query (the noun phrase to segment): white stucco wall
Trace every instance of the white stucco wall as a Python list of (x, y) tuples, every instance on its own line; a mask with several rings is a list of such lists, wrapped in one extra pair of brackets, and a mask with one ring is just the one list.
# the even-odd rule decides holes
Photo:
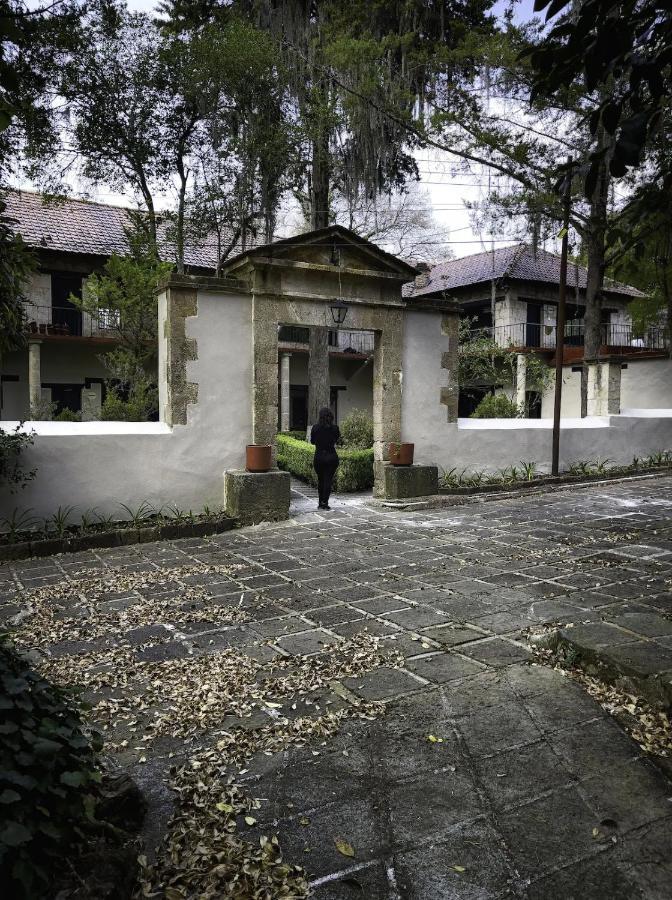
[(667, 408), (672, 407), (672, 361), (668, 358), (657, 359), (627, 360), (627, 369), (622, 369), (621, 376), (621, 407), (654, 408)]
[[(440, 387), (448, 383), (447, 371), (441, 368), (441, 356), (448, 348), (448, 338), (441, 333), (441, 315), (428, 312), (409, 312), (405, 318), (403, 355), (402, 440), (415, 443), (415, 462), (438, 465), (444, 470), (452, 469), (494, 472), (523, 461), (533, 461), (543, 470), (550, 470), (552, 443), (552, 420), (486, 420), (463, 419), (448, 424), (446, 407), (439, 403)], [(560, 469), (566, 469), (572, 462), (606, 457), (614, 464), (630, 463), (635, 455), (640, 457), (664, 449), (672, 449), (672, 410), (662, 410), (655, 416), (647, 415), (646, 410), (630, 409), (625, 415), (594, 418), (564, 418), (562, 422), (560, 449)], [(566, 392), (568, 405), (572, 402), (573, 375), (580, 380), (580, 374), (569, 371), (570, 383)]]
[(81, 512), (95, 506), (100, 512), (117, 513), (122, 502), (136, 507), (144, 498), (157, 508), (169, 503), (196, 510), (207, 504), (215, 508), (223, 503), (223, 470), (244, 466), (245, 446), (252, 437), (252, 326), (250, 296), (199, 292), (197, 316), (187, 319), (187, 336), (197, 339), (198, 359), (187, 364), (187, 380), (198, 382), (199, 402), (188, 407), (188, 424), (170, 427), (162, 423), (128, 423), (106, 422), (70, 423), (34, 423), (35, 445), (25, 452), (26, 467), (37, 467), (37, 477), (19, 494), (0, 493), (0, 509), (4, 514), (14, 508), (31, 508), (36, 516), (48, 516), (60, 505), (74, 505)]
[[(623, 360), (627, 367), (621, 370), (621, 408), (659, 409), (672, 408), (672, 361), (668, 358), (646, 359), (627, 359)], [(564, 367), (563, 374), (562, 417), (580, 417), (580, 391), (581, 375), (580, 371), (572, 372), (572, 367)], [(554, 390), (552, 384), (544, 394), (542, 401), (542, 417), (549, 418), (553, 416)]]

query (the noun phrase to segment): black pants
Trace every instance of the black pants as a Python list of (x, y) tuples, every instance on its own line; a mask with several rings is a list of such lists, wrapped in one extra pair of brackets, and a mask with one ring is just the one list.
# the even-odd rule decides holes
[(332, 488), (333, 481), (336, 470), (338, 466), (338, 460), (316, 460), (314, 462), (314, 468), (317, 474), (318, 480), (318, 496), (320, 505), (328, 503)]

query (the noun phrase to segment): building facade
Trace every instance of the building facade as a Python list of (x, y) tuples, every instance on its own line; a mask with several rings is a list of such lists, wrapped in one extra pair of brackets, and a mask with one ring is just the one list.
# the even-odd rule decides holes
[[(0, 420), (30, 420), (31, 413), (43, 419), (51, 408), (56, 416), (66, 409), (85, 421), (99, 419), (109, 374), (101, 357), (119, 345), (114, 311), (92, 319), (72, 302), (72, 296), (82, 298), (90, 274), (100, 272), (112, 253), (123, 255), (128, 249), (126, 230), (132, 225), (128, 209), (80, 200), (48, 201), (34, 192), (12, 192), (8, 197), (7, 213), (15, 228), (35, 254), (38, 266), (26, 290), (26, 347), (8, 354), (0, 362)], [(373, 334), (334, 329), (329, 336), (331, 402), (338, 421), (356, 408), (372, 414), (372, 383)], [(279, 370), (290, 383), (288, 420), (289, 428), (303, 430), (307, 425), (308, 367), (308, 329), (281, 328)], [(213, 275), (217, 265), (217, 247), (207, 243), (185, 248), (185, 267), (188, 274)], [(168, 239), (168, 223), (159, 220), (159, 244), (165, 261), (174, 260), (174, 249)]]
[[(404, 297), (446, 297), (459, 302), (465, 340), (465, 319), (472, 339), (484, 335), (517, 356), (517, 377), (512, 385), (461, 385), (459, 413), (462, 418), (469, 416), (483, 396), (490, 391), (506, 391), (531, 418), (553, 417), (554, 385), (541, 390), (526, 378), (526, 357), (535, 352), (554, 370), (560, 273), (560, 256), (523, 244), (512, 247), (476, 254), (437, 265), (404, 288)], [(628, 307), (632, 300), (646, 296), (634, 287), (607, 279), (603, 291), (600, 358), (610, 361), (621, 370), (621, 403), (623, 407), (666, 408), (672, 395), (672, 372), (666, 327), (652, 327), (643, 335), (634, 331)], [(583, 354), (585, 301), (587, 269), (571, 263), (568, 270), (563, 365), (562, 417), (580, 417), (580, 395)]]

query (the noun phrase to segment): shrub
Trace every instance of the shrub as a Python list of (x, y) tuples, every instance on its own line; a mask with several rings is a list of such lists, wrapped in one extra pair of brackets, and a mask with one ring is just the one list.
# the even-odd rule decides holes
[(291, 430), (284, 432), (280, 432), (280, 434), (299, 440), (306, 440), (306, 430)]
[(101, 778), (94, 768), (95, 749), (84, 733), (79, 715), (66, 691), (52, 685), (30, 670), (23, 658), (16, 653), (5, 638), (0, 638), (0, 799), (3, 813), (0, 829), (0, 871), (5, 889), (9, 885), (7, 897), (33, 898), (47, 895), (56, 874), (62, 872), (64, 858), (69, 858), (87, 826), (94, 821), (95, 796), (92, 792)]
[(58, 414), (54, 416), (54, 421), (67, 422), (81, 422), (81, 412), (77, 412), (73, 411), (67, 407), (64, 407)]
[(11, 492), (15, 492), (19, 488), (25, 487), (27, 483), (35, 477), (36, 469), (27, 471), (21, 467), (19, 460), (21, 454), (26, 448), (34, 443), (34, 432), (24, 433), (20, 424), (11, 431), (7, 431), (0, 428), (0, 487), (8, 485)]
[[(373, 450), (346, 450), (339, 450), (340, 464), (335, 477), (334, 491), (351, 492), (366, 490), (373, 486)], [(279, 433), (277, 437), (277, 457), (278, 467), (290, 472), (302, 480), (317, 486), (317, 477), (313, 467), (314, 445)]]
[(30, 407), (30, 419), (33, 421), (49, 421), (53, 420), (57, 405), (55, 401), (42, 398), (36, 403), (32, 403)]
[(372, 448), (373, 444), (373, 421), (364, 411), (358, 410), (353, 410), (342, 422), (340, 426), (341, 439), (344, 447), (351, 449), (363, 450)]
[(148, 421), (155, 417), (158, 406), (158, 392), (153, 386), (146, 382), (140, 382), (131, 386), (126, 400), (120, 390), (115, 386), (108, 385), (108, 390), (101, 408), (100, 419), (106, 421)]
[(472, 414), (470, 418), (518, 418), (522, 416), (521, 411), (517, 405), (504, 394), (495, 395), (487, 394), (480, 402)]

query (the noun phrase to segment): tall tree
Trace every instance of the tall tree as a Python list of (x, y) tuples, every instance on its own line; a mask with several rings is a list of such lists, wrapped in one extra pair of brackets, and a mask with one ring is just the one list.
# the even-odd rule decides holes
[[(183, 272), (188, 208), (194, 186), (207, 195), (222, 227), (221, 215), (231, 216), (228, 230), (245, 234), (251, 223), (271, 218), (277, 206), (288, 155), (283, 129), (282, 94), (277, 85), (274, 49), (266, 36), (236, 19), (218, 27), (205, 27), (179, 36), (144, 15), (106, 6), (92, 15), (87, 43), (65, 72), (63, 92), (68, 100), (72, 149), (82, 162), (82, 174), (94, 183), (104, 183), (136, 194), (147, 211), (151, 237), (157, 245), (162, 237), (157, 211), (160, 201), (172, 203), (171, 232), (176, 268)], [(237, 204), (223, 202), (229, 190), (220, 175), (236, 171)], [(265, 145), (261, 137), (266, 126), (274, 139)]]
[(614, 138), (603, 126), (591, 132), (589, 123), (602, 102), (602, 95), (588, 89), (584, 79), (577, 77), (551, 97), (535, 94), (535, 73), (529, 59), (544, 37), (537, 24), (522, 28), (508, 27), (489, 47), (483, 57), (484, 69), (488, 90), (477, 92), (459, 107), (436, 109), (432, 124), (444, 143), (468, 167), (476, 161), (497, 176), (489, 196), (491, 217), (506, 229), (517, 216), (524, 221), (535, 242), (542, 236), (557, 233), (560, 210), (559, 186), (566, 174), (563, 163), (567, 156), (572, 156), (575, 175), (586, 170), (593, 158), (598, 160), (595, 178), (591, 180), (589, 196), (583, 196), (578, 179), (574, 186), (571, 223), (579, 238), (588, 266), (584, 327), (584, 369), (582, 379), (582, 415), (587, 411), (587, 366), (598, 357), (601, 343), (601, 302), (605, 271), (609, 262), (606, 237), (610, 222), (616, 219), (618, 211), (611, 207), (613, 179), (610, 164), (614, 151)]
[(274, 37), (288, 73), (294, 116), (302, 136), (302, 180), (297, 194), (312, 229), (326, 226), (332, 220), (335, 194), (362, 194), (369, 199), (398, 187), (418, 174), (412, 152), (418, 141), (416, 129), (408, 126), (424, 122), (427, 99), (439, 89), (446, 97), (465, 82), (474, 64), (464, 48), (480, 30), (490, 31), (493, 23), (486, 14), (492, 0), (445, 0), (429, 4), (420, 0), (382, 0), (376, 4), (345, 0), (215, 0), (171, 0), (163, 7), (173, 23), (184, 29), (198, 27), (202, 21), (216, 22), (238, 13)]

